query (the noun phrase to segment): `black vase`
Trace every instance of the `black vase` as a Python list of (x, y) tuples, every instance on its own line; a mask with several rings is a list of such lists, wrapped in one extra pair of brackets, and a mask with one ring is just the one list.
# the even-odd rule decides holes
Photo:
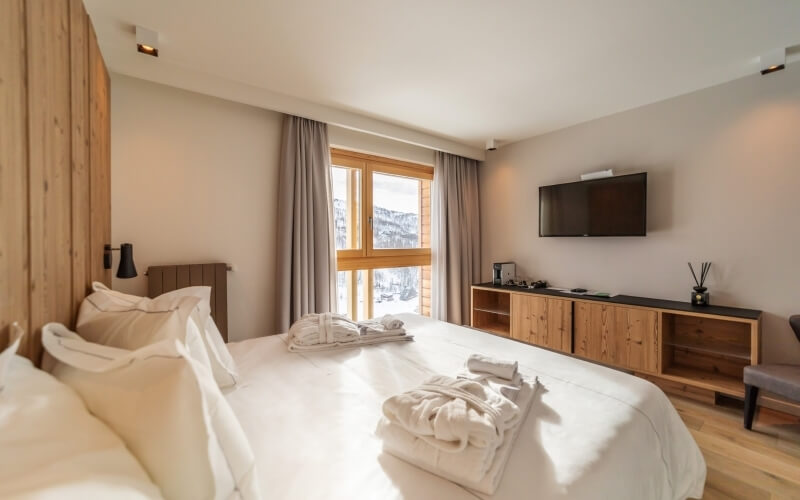
[(710, 297), (706, 287), (695, 286), (691, 295), (691, 304), (695, 306), (706, 306), (710, 305)]

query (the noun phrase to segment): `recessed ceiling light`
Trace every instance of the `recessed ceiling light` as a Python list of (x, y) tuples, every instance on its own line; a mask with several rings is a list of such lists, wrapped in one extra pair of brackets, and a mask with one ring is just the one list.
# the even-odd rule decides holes
[(760, 56), (760, 71), (762, 75), (765, 75), (777, 71), (783, 70), (785, 67), (786, 48), (781, 48), (772, 50)]
[(136, 26), (136, 35), (137, 51), (144, 54), (156, 57), (158, 57), (159, 52), (158, 47), (158, 33), (152, 30), (147, 29), (140, 26)]

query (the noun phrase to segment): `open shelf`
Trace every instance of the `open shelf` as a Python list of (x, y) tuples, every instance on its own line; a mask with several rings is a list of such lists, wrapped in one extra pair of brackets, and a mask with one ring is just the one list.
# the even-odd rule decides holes
[(493, 314), (506, 316), (510, 316), (510, 310), (504, 310), (501, 308), (493, 308), (488, 306), (484, 307), (480, 307), (476, 306), (473, 310)]
[(663, 312), (663, 337), (665, 346), (673, 346), (704, 353), (737, 358), (750, 361), (752, 352), (751, 337), (751, 326), (748, 322), (718, 318), (711, 318)]
[(472, 325), (474, 328), (486, 331), (507, 337), (510, 336), (510, 324), (511, 306), (510, 293), (501, 291), (485, 290), (472, 288)]
[(716, 373), (701, 369), (684, 366), (671, 366), (657, 376), (665, 379), (683, 383), (691, 380), (691, 385), (712, 391), (718, 392), (741, 398), (744, 398), (744, 385), (741, 377), (735, 377), (720, 373)]
[(753, 338), (752, 324), (741, 319), (720, 317), (713, 318), (667, 312), (662, 312), (662, 326), (663, 344), (661, 376), (666, 379), (737, 397), (744, 397), (743, 369), (753, 362)]
[(480, 326), (475, 328), (506, 337), (508, 337), (510, 332), (509, 325), (501, 323), (485, 323)]
[(665, 341), (664, 345), (681, 349), (693, 351), (706, 354), (717, 355), (732, 358), (741, 359), (749, 361), (751, 359), (751, 355), (749, 346), (723, 346), (719, 347), (699, 346), (690, 342), (682, 342), (679, 340), (674, 341)]

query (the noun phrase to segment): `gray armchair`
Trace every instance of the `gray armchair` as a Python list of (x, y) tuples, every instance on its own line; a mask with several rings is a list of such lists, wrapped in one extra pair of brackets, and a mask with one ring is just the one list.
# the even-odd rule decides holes
[[(744, 412), (744, 427), (751, 430), (756, 408), (759, 389), (763, 389), (794, 401), (800, 401), (800, 365), (779, 364), (750, 365), (744, 368), (745, 399)], [(795, 334), (800, 342), (800, 315), (796, 315), (789, 318), (789, 322)]]

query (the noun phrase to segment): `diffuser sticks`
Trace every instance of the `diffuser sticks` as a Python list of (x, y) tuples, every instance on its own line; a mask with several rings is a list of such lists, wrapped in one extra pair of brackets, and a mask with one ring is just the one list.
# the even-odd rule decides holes
[(711, 266), (711, 262), (702, 262), (700, 276), (699, 280), (691, 261), (688, 265), (695, 281), (696, 285), (691, 297), (691, 302), (693, 305), (704, 306), (709, 305), (709, 294), (704, 284), (709, 272)]
[(688, 265), (691, 271), (695, 281), (698, 288), (703, 288), (705, 291), (704, 283), (706, 279), (711, 266), (711, 262), (701, 262), (701, 270), (699, 282), (696, 273), (690, 261)]

